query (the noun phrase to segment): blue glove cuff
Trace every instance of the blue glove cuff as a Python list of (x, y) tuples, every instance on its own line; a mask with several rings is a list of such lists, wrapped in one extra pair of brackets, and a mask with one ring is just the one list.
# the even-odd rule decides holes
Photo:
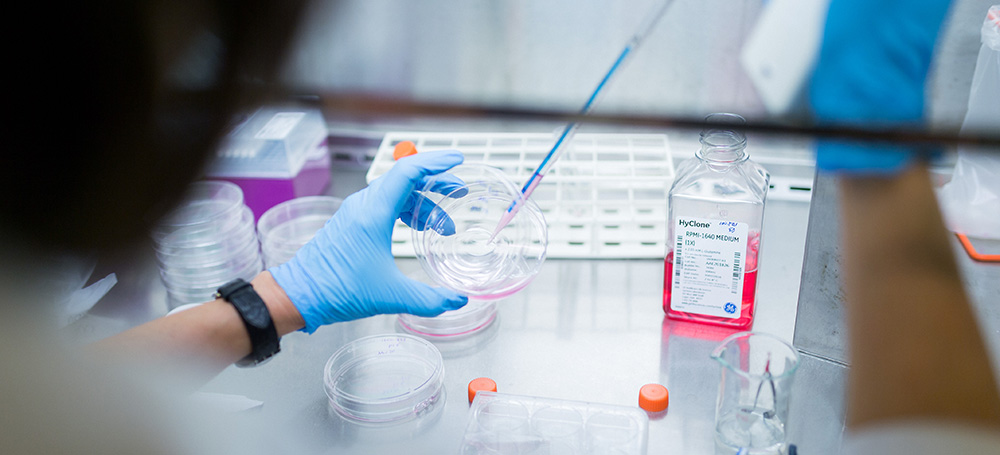
[(852, 174), (887, 175), (898, 173), (910, 165), (915, 159), (914, 151), (897, 147), (882, 145), (864, 145), (856, 143), (833, 141), (823, 141), (817, 145), (817, 168), (821, 171), (838, 173), (843, 172), (848, 172)]
[(920, 160), (933, 159), (940, 155), (940, 151), (934, 150), (921, 151), (910, 146), (890, 144), (872, 144), (846, 141), (824, 140), (817, 145), (817, 169), (822, 172), (838, 173), (862, 176), (887, 176), (897, 174)]

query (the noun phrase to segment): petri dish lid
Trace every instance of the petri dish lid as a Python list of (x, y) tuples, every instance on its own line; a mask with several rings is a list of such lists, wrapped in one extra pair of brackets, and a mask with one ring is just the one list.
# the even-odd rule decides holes
[(351, 421), (362, 424), (378, 425), (399, 422), (414, 419), (428, 413), (438, 405), (444, 394), (443, 381), (444, 370), (442, 356), (436, 347), (427, 341), (414, 336), (402, 334), (387, 334), (360, 338), (342, 347), (331, 356), (324, 369), (324, 386), (331, 407), (339, 414)]
[(239, 219), (239, 210), (244, 200), (242, 191), (239, 186), (231, 182), (219, 181), (198, 181), (189, 186), (184, 202), (180, 206), (158, 222), (152, 233), (154, 238), (159, 240), (178, 230), (187, 230), (197, 232), (207, 229), (212, 230), (213, 226), (224, 225), (228, 220)]
[[(539, 207), (530, 199), (524, 203), (514, 218), (490, 241), (491, 236), (509, 207), (521, 194), (519, 188), (498, 169), (485, 165), (470, 164), (456, 166), (446, 173), (439, 174), (427, 179), (416, 195), (415, 206), (431, 208), (415, 212), (412, 222), (412, 241), (416, 256), (424, 270), (440, 285), (465, 295), (482, 299), (499, 299), (517, 292), (533, 280), (545, 259), (548, 238), (546, 221)], [(421, 212), (427, 216), (421, 219)]]

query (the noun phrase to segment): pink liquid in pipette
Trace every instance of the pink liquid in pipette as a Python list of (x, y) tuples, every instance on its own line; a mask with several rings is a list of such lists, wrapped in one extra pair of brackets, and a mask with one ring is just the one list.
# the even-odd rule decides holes
[(511, 207), (507, 210), (501, 218), (497, 226), (489, 239), (488, 243), (493, 243), (496, 237), (503, 228), (507, 226), (517, 213), (525, 202), (530, 196), (541, 181), (543, 176), (537, 174), (527, 187), (523, 189), (521, 196), (513, 202)]

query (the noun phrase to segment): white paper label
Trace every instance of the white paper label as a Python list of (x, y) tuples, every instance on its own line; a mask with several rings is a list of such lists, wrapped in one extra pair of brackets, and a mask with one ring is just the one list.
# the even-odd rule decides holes
[(674, 247), (672, 287), (670, 305), (672, 310), (734, 319), (740, 316), (742, 301), (745, 259), (748, 231), (748, 224), (739, 222), (677, 217), (674, 226)]
[(255, 138), (267, 140), (279, 140), (285, 138), (306, 114), (303, 112), (285, 112), (275, 114), (264, 126), (261, 130), (256, 133)]

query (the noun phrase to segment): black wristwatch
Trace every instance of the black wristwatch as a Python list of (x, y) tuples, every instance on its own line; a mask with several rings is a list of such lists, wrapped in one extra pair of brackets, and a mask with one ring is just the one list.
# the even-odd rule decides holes
[(258, 365), (280, 352), (279, 339), (273, 320), (264, 302), (249, 283), (241, 279), (236, 279), (219, 288), (214, 296), (225, 300), (233, 305), (241, 317), (246, 328), (251, 342), (252, 353), (235, 364), (242, 367)]

